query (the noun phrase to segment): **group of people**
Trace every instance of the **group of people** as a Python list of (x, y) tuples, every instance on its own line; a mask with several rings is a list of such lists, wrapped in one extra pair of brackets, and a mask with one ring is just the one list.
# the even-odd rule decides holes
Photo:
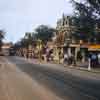
[(76, 63), (75, 58), (73, 54), (68, 55), (66, 52), (64, 55), (64, 63), (68, 65), (75, 65)]
[[(44, 48), (40, 54), (36, 49), (37, 53), (36, 54), (34, 50), (28, 50), (27, 52), (27, 49), (19, 50), (21, 52), (17, 52), (17, 55), (22, 56), (24, 56), (26, 58), (32, 58), (36, 57), (35, 55), (37, 55), (41, 54), (41, 59), (44, 59), (42, 60), (46, 59), (47, 63), (49, 61), (55, 61), (55, 57), (53, 49)], [(65, 53), (59, 52), (58, 55), (59, 62), (61, 60), (63, 61), (61, 62), (67, 65), (76, 65), (76, 62), (78, 61), (80, 61), (81, 62), (83, 58), (83, 57), (80, 52), (79, 54), (78, 52), (77, 57), (77, 61), (76, 60), (74, 54), (70, 53), (68, 54), (66, 51)], [(95, 53), (93, 52), (88, 54), (90, 55), (86, 58), (90, 58), (91, 67), (94, 67), (98, 65), (100, 66), (100, 53)], [(39, 57), (38, 55), (37, 58), (38, 57)]]
[(100, 53), (90, 53), (89, 59), (90, 58), (91, 67), (96, 67), (100, 66)]
[(47, 62), (50, 61), (48, 62), (53, 61), (58, 61), (60, 63), (64, 63), (69, 65), (74, 64), (75, 64), (75, 59), (73, 58), (75, 58), (73, 54), (70, 54), (70, 55), (67, 53), (62, 53), (60, 50), (57, 54), (57, 51), (55, 55), (53, 49), (44, 49), (42, 53), (42, 55), (43, 53), (42, 58), (44, 61), (45, 57)]

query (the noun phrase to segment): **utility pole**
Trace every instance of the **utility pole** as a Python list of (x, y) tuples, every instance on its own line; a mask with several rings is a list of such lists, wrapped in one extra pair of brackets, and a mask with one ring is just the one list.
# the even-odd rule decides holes
[(88, 62), (88, 69), (90, 72), (91, 68), (91, 59), (89, 57)]

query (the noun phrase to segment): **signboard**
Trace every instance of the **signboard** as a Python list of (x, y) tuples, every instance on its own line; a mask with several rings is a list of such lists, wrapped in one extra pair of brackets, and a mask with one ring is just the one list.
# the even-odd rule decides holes
[(100, 45), (90, 45), (89, 48), (98, 49), (100, 49)]
[(88, 49), (90, 51), (100, 51), (100, 45), (90, 45)]

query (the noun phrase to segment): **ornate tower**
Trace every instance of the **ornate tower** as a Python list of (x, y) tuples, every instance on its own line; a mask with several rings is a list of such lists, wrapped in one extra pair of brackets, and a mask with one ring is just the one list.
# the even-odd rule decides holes
[(58, 33), (58, 38), (63, 39), (58, 42), (62, 41), (63, 43), (67, 42), (66, 43), (69, 41), (72, 41), (72, 33), (75, 28), (74, 24), (73, 26), (73, 21), (72, 17), (68, 16), (65, 16), (63, 13), (61, 20), (60, 18), (57, 22), (57, 26), (56, 29)]

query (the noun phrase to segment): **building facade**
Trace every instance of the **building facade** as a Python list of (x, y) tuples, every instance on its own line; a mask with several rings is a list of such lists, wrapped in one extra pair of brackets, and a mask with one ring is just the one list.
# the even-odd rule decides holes
[[(57, 37), (59, 42), (61, 41), (62, 42), (67, 44), (68, 42), (72, 42), (72, 34), (74, 32), (75, 29), (75, 26), (74, 26), (74, 20), (73, 17), (70, 16), (67, 16), (63, 14), (62, 18), (57, 21), (57, 26), (56, 29), (58, 33), (57, 34), (58, 36)], [(60, 41), (59, 41), (60, 40)], [(62, 40), (62, 41), (61, 40)]]
[(9, 55), (10, 51), (10, 48), (14, 45), (11, 43), (3, 43), (2, 47), (1, 47), (3, 55)]

